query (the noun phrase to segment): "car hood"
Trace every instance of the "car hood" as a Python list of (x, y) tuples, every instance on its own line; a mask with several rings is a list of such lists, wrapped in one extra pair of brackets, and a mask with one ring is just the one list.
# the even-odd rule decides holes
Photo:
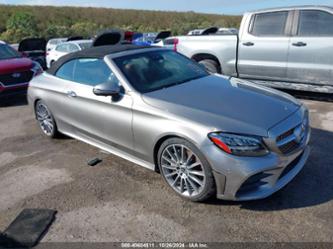
[(228, 78), (216, 75), (212, 75), (175, 86), (148, 93), (142, 95), (143, 100), (148, 104), (181, 118), (207, 126), (212, 131), (222, 131), (243, 134), (266, 136), (269, 129), (298, 110), (301, 104), (295, 99), (289, 95), (276, 90), (256, 85), (252, 83), (234, 78)]
[(14, 59), (10, 59), (0, 60), (0, 74), (5, 74), (15, 72), (17, 72), (29, 70), (32, 68), (32, 62), (30, 59), (26, 58), (12, 58)]

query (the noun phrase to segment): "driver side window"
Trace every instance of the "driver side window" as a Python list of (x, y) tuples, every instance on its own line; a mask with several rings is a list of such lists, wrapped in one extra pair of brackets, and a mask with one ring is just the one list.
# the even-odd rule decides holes
[(110, 83), (111, 85), (116, 84), (121, 85), (118, 79), (108, 66), (102, 59), (92, 58), (82, 58), (80, 59), (75, 59), (68, 62), (64, 64), (60, 67), (56, 73), (56, 76), (60, 78), (82, 84), (90, 86), (95, 86), (104, 83)]
[(79, 83), (92, 86), (95, 86), (99, 84), (111, 82), (109, 83), (113, 84), (119, 84), (119, 81), (111, 70), (106, 63), (102, 59), (88, 58), (81, 58), (83, 59), (78, 59), (76, 60), (76, 64), (74, 70), (74, 74), (73, 81)]

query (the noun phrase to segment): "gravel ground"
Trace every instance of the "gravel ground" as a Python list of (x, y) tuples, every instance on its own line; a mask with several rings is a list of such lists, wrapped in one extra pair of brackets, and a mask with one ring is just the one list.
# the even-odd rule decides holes
[[(285, 188), (268, 199), (257, 201), (236, 203), (213, 199), (205, 203), (193, 203), (183, 200), (177, 196), (165, 185), (160, 175), (117, 157), (105, 154), (99, 150), (73, 139), (65, 138), (52, 141), (42, 136), (29, 108), (23, 100), (17, 99), (9, 103), (3, 103), (0, 110), (0, 230), (4, 230), (23, 208), (47, 208), (59, 210), (56, 220), (44, 238), (43, 242), (66, 242), (167, 241), (241, 242), (246, 241), (290, 241), (333, 242), (333, 103), (308, 100), (302, 100), (310, 108), (312, 131), (312, 152), (308, 162), (302, 172)], [(95, 167), (87, 167), (87, 161), (95, 156), (104, 158), (102, 163)]]

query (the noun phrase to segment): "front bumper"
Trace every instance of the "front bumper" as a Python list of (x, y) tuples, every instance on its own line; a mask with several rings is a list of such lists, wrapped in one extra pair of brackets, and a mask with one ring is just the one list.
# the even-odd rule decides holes
[[(301, 170), (304, 166), (309, 156), (310, 150), (309, 144), (310, 134), (310, 127), (307, 127), (303, 141), (293, 151), (286, 153), (279, 152), (275, 146), (268, 155), (260, 157), (242, 157), (230, 155), (223, 152), (213, 144), (203, 148), (203, 151), (213, 170), (217, 191), (217, 198), (226, 200), (241, 201), (260, 199), (268, 197), (288, 184)], [(297, 113), (272, 129), (273, 133), (282, 126), (293, 127), (300, 122), (299, 113)], [(270, 141), (272, 142), (273, 138), (272, 136)]]

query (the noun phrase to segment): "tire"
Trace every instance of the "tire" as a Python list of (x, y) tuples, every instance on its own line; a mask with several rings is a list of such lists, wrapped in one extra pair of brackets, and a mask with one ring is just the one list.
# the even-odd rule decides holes
[(161, 175), (165, 181), (177, 194), (186, 199), (196, 202), (203, 201), (211, 197), (215, 192), (215, 184), (211, 168), (208, 162), (199, 150), (191, 143), (181, 138), (170, 138), (163, 142), (158, 151), (158, 164)]
[(53, 59), (50, 63), (50, 67), (52, 67), (52, 66), (55, 62)]
[(44, 101), (40, 100), (38, 100), (35, 105), (35, 115), (38, 122), (40, 128), (44, 135), (50, 138), (55, 138), (59, 137), (60, 134), (57, 128), (56, 122), (51, 112)]
[(204, 59), (197, 62), (200, 64), (205, 66), (204, 67), (208, 70), (207, 71), (213, 74), (217, 73), (221, 73), (221, 69), (217, 61), (210, 59)]

